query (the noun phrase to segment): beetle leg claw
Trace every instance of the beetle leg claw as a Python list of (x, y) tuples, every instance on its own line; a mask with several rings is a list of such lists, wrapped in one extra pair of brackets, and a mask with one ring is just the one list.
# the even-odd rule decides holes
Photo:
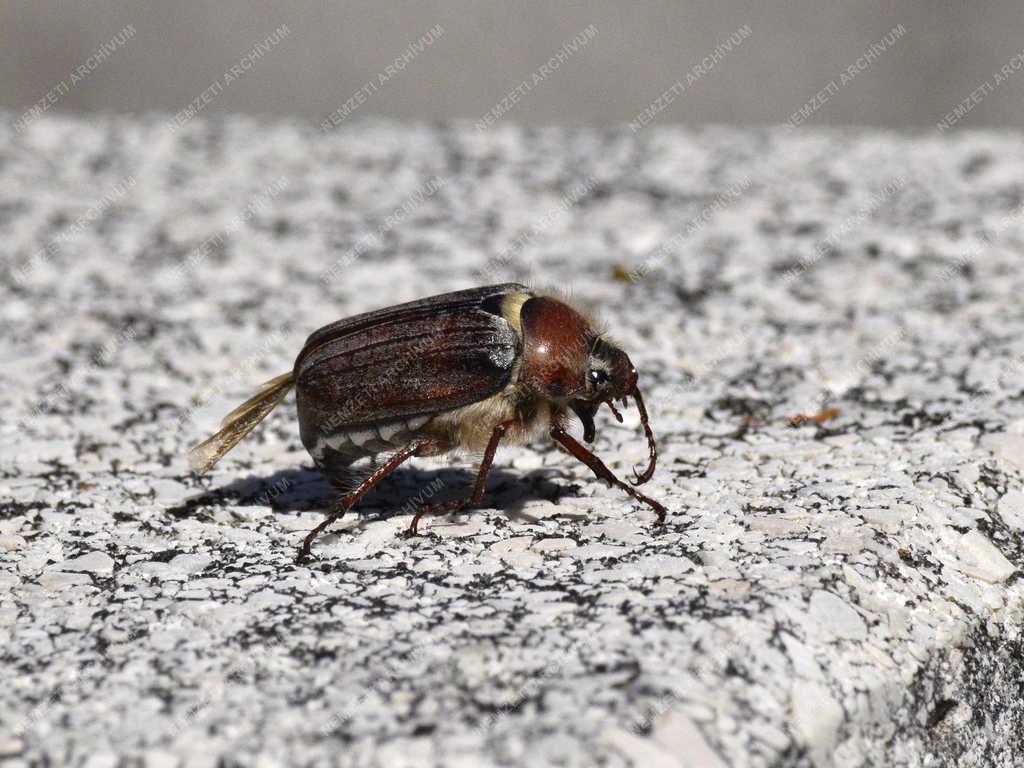
[(429, 505), (423, 505), (417, 510), (409, 527), (405, 533), (406, 538), (411, 538), (418, 535), (418, 526), (420, 518), (425, 514), (436, 514), (441, 512), (450, 511), (455, 512), (466, 508), (471, 505), (471, 498), (466, 498)]

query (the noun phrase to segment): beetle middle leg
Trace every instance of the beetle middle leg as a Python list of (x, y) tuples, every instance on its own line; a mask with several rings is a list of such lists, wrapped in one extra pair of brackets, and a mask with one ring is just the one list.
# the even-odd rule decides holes
[(485, 491), (486, 479), (493, 462), (494, 456), (501, 439), (514, 422), (508, 421), (497, 425), (493, 430), (484, 453), (472, 494), (465, 498), (421, 506), (415, 514), (407, 532), (409, 536), (417, 535), (418, 524), (421, 517), (425, 514), (432, 514), (447, 511), (454, 511), (477, 505), (481, 500)]
[(434, 446), (434, 441), (420, 440), (401, 449), (397, 452), (385, 463), (368, 476), (357, 486), (339, 500), (326, 518), (307, 535), (300, 550), (299, 558), (300, 562), (309, 557), (311, 545), (320, 533), (341, 517), (364, 495), (405, 461), (430, 446)]
[(581, 444), (558, 425), (551, 427), (550, 434), (553, 439), (567, 449), (569, 453), (589, 467), (597, 477), (621, 489), (634, 498), (649, 506), (656, 511), (658, 523), (663, 523), (667, 512), (663, 505), (638, 491), (628, 484), (617, 478), (601, 459)]

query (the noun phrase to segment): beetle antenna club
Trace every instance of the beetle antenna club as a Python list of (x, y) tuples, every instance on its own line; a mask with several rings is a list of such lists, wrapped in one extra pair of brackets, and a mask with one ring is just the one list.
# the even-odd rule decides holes
[(466, 497), (419, 507), (408, 530), (415, 536), (422, 515), (477, 506), (484, 496), (487, 475), (501, 440), (523, 442), (544, 430), (560, 446), (592, 470), (594, 474), (655, 511), (662, 522), (666, 507), (617, 478), (599, 458), (565, 431), (572, 413), (581, 420), (585, 443), (596, 437), (595, 412), (606, 403), (620, 422), (615, 400), (627, 406), (630, 395), (635, 400), (649, 448), (649, 465), (632, 480), (634, 486), (648, 481), (654, 474), (657, 454), (655, 440), (637, 383), (638, 375), (625, 351), (606, 339), (586, 316), (563, 298), (512, 283), (448, 293), (362, 314), (323, 327), (309, 336), (291, 371), (266, 383), (255, 395), (225, 418), (219, 431), (191, 451), (190, 462), (197, 473), (205, 473), (282, 401), (289, 390), (295, 388), (300, 438), (317, 465), (332, 481), (339, 481), (357, 460), (382, 454), (390, 456), (338, 501), (324, 520), (306, 536), (299, 557), (307, 557), (315, 538), (356, 504), (361, 497), (412, 456), (434, 456), (460, 449), (484, 454), (473, 489)]

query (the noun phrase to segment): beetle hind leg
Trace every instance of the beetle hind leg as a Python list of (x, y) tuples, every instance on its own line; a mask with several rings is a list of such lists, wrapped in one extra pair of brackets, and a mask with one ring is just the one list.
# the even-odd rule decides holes
[(399, 450), (386, 462), (377, 468), (353, 489), (338, 500), (333, 509), (322, 522), (315, 527), (305, 538), (298, 557), (300, 562), (304, 561), (309, 557), (312, 544), (319, 535), (328, 527), (343, 516), (358, 500), (405, 461), (409, 458), (420, 453), (424, 449), (433, 444), (428, 441), (421, 440), (410, 444)]

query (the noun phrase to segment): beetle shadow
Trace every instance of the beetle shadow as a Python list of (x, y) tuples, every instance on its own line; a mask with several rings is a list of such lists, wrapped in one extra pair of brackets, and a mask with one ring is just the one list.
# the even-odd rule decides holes
[[(266, 476), (249, 476), (186, 498), (180, 503), (168, 509), (168, 513), (177, 517), (190, 517), (203, 508), (234, 506), (268, 506), (276, 512), (303, 512), (326, 513), (342, 494), (315, 468), (282, 470)], [(411, 513), (422, 504), (431, 504), (465, 497), (471, 493), (477, 476), (476, 471), (467, 468), (447, 467), (436, 469), (400, 467), (381, 481), (380, 485), (368, 492), (355, 506), (358, 528), (375, 520)], [(528, 501), (543, 500), (556, 503), (562, 498), (575, 496), (580, 486), (553, 467), (522, 472), (494, 467), (488, 474), (487, 487), (481, 507), (501, 510), (514, 519), (532, 521), (537, 519), (523, 511)], [(585, 517), (579, 513), (564, 512), (559, 515), (573, 519)]]

